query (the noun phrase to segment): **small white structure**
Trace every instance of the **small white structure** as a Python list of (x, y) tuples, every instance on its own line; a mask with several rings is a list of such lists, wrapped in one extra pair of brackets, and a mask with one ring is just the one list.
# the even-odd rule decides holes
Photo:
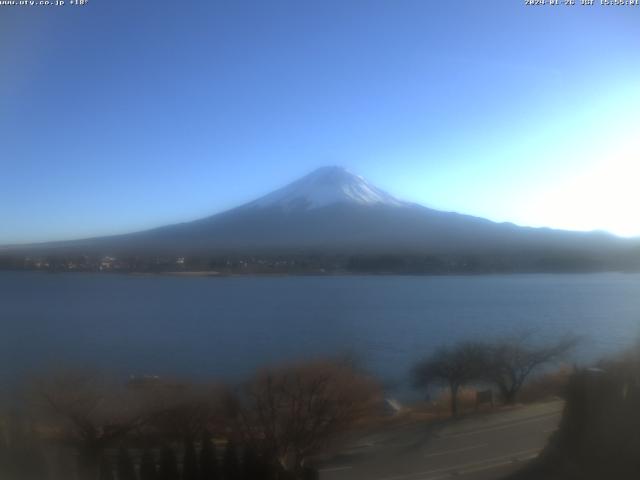
[(398, 400), (393, 398), (385, 398), (383, 402), (383, 412), (385, 415), (392, 416), (396, 415), (402, 412), (404, 408)]

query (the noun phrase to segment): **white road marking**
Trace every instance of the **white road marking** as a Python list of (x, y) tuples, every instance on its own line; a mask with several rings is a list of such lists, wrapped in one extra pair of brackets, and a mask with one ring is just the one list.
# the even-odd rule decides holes
[(459, 475), (465, 475), (481, 471), (488, 470), (511, 464), (515, 462), (520, 462), (527, 461), (533, 459), (537, 457), (540, 452), (536, 449), (535, 453), (533, 453), (524, 456), (512, 457), (507, 460), (503, 460), (499, 462), (488, 465), (484, 465), (463, 470), (458, 472)]
[(372, 442), (366, 442), (368, 443), (363, 443), (355, 444), (350, 446), (349, 449), (354, 449), (369, 448), (374, 446), (376, 445)]
[(334, 467), (330, 468), (320, 469), (319, 472), (333, 472), (351, 469), (354, 467), (350, 466), (342, 466), (340, 467)]
[[(453, 474), (462, 474), (471, 473), (478, 470), (473, 469), (485, 469), (496, 468), (510, 463), (516, 461), (521, 461), (533, 458), (539, 453), (540, 449), (536, 448), (516, 452), (506, 455), (495, 457), (477, 462), (473, 462), (465, 464), (445, 467), (437, 469), (409, 474), (379, 478), (375, 480), (436, 480), (440, 478), (445, 478)], [(439, 475), (438, 474), (445, 474), (447, 475)]]
[(446, 438), (461, 437), (473, 435), (486, 432), (506, 429), (516, 427), (525, 424), (546, 420), (554, 416), (560, 415), (560, 413), (554, 413), (546, 415), (525, 420), (491, 427), (464, 432), (442, 435), (441, 438)]
[[(535, 448), (516, 452), (483, 460), (457, 465), (452, 465), (432, 470), (385, 477), (374, 478), (370, 480), (439, 480), (448, 479), (454, 476), (466, 475), (480, 471), (493, 469), (509, 465), (515, 462), (523, 462), (539, 456), (540, 448)], [(439, 438), (462, 437), (488, 432), (503, 430), (541, 421), (549, 420), (562, 414), (562, 412), (558, 411), (538, 415), (520, 420), (516, 420), (509, 422), (503, 422), (475, 430), (468, 430), (438, 436)], [(428, 458), (480, 448), (489, 444), (478, 444), (473, 446), (427, 454), (423, 456)], [(343, 465), (319, 470), (328, 473), (354, 469), (354, 466)], [(367, 437), (364, 443), (357, 446), (364, 446), (371, 437)], [(555, 430), (555, 429), (544, 429), (545, 434)]]
[(439, 452), (425, 455), (425, 458), (440, 456), (449, 454), (462, 452), (488, 446), (487, 442), (482, 444), (474, 445), (472, 446), (455, 449), (444, 451)]

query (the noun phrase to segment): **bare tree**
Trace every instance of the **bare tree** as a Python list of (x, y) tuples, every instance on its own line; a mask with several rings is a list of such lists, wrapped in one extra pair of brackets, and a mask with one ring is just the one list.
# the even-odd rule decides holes
[(52, 376), (35, 383), (35, 393), (34, 400), (47, 416), (49, 424), (58, 431), (64, 440), (76, 448), (78, 453), (78, 472), (81, 479), (94, 480), (97, 476), (101, 458), (105, 449), (111, 447), (125, 435), (144, 423), (148, 417), (130, 392), (121, 385), (109, 382), (101, 375), (83, 372)]
[(142, 400), (146, 410), (153, 413), (146, 425), (151, 434), (156, 433), (164, 440), (195, 441), (210, 424), (220, 424), (224, 415), (224, 401), (228, 392), (223, 386), (215, 384), (209, 385), (201, 385), (188, 382), (163, 379), (155, 377), (146, 377), (130, 382), (130, 388), (134, 389)]
[(413, 369), (414, 384), (419, 388), (428, 388), (433, 385), (446, 386), (450, 392), (451, 412), (454, 417), (458, 414), (458, 393), (460, 388), (467, 384), (480, 378), (482, 374), (482, 367), (484, 360), (484, 349), (480, 343), (464, 342), (451, 347), (444, 347), (439, 349), (426, 359), (416, 364)]
[(519, 336), (506, 338), (484, 345), (483, 378), (497, 386), (504, 402), (508, 404), (514, 403), (518, 393), (532, 372), (545, 364), (558, 360), (575, 346), (579, 341), (578, 337), (568, 336), (550, 344), (539, 346), (533, 345), (530, 341), (531, 336), (527, 333)]
[(259, 451), (276, 460), (285, 470), (298, 474), (303, 470), (305, 459), (326, 445), (338, 433), (368, 413), (378, 392), (377, 387), (369, 378), (357, 372), (349, 365), (343, 362), (318, 361), (266, 370), (257, 374), (246, 386), (238, 403), (238, 416), (240, 429), (246, 443), (250, 444)]

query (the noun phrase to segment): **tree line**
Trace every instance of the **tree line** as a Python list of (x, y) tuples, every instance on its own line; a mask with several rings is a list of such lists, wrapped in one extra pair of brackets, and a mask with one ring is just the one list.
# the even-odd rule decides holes
[(507, 337), (492, 341), (464, 341), (452, 346), (442, 347), (425, 359), (415, 364), (412, 373), (415, 387), (427, 389), (433, 385), (449, 389), (451, 414), (458, 415), (458, 395), (461, 388), (467, 385), (485, 385), (496, 388), (504, 403), (509, 404), (515, 403), (519, 392), (532, 373), (546, 364), (558, 360), (578, 344), (578, 337), (568, 336), (553, 343), (539, 346), (530, 343), (530, 334), (523, 334), (513, 337)]
[[(325, 360), (291, 364), (260, 370), (242, 385), (232, 388), (218, 384), (200, 384), (151, 376), (131, 377), (125, 382), (92, 372), (77, 371), (45, 376), (31, 382), (16, 410), (0, 416), (0, 478), (10, 480), (302, 480), (317, 478), (312, 462), (314, 457), (336, 441), (337, 437), (361, 421), (373, 418), (381, 412), (382, 390), (375, 380), (344, 360)], [(416, 388), (444, 387), (450, 394), (452, 415), (458, 415), (458, 392), (465, 386), (487, 385), (497, 390), (505, 403), (513, 403), (525, 382), (535, 370), (558, 359), (575, 345), (576, 338), (565, 338), (543, 346), (534, 346), (526, 336), (482, 342), (463, 342), (438, 349), (414, 366), (412, 372)]]
[(341, 432), (368, 415), (379, 401), (380, 392), (375, 381), (345, 361), (331, 360), (306, 362), (261, 370), (244, 384), (234, 389), (214, 384), (198, 384), (155, 377), (133, 377), (124, 383), (93, 372), (72, 372), (44, 377), (32, 382), (20, 404), (20, 411), (0, 416), (0, 478), (9, 480), (287, 480), (317, 478), (310, 459)]

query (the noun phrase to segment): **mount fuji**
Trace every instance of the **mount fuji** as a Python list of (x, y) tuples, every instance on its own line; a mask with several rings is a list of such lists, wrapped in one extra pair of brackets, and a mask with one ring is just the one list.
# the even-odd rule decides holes
[(616, 251), (638, 244), (603, 232), (575, 232), (518, 226), (508, 223), (498, 223), (472, 216), (435, 210), (413, 203), (402, 201), (341, 167), (322, 167), (289, 185), (239, 207), (198, 220), (135, 233), (89, 239), (24, 246), (20, 249), (62, 253), (121, 255), (125, 254), (148, 255), (286, 254), (346, 254), (495, 255), (508, 256), (547, 253), (598, 256), (606, 252)]

